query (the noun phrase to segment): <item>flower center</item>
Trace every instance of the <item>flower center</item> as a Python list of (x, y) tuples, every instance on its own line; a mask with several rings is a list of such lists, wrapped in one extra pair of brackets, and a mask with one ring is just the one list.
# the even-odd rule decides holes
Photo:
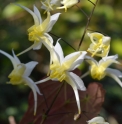
[(95, 79), (101, 80), (101, 79), (105, 77), (105, 68), (102, 66), (100, 66), (92, 65), (91, 68), (90, 72), (91, 70), (91, 76)]
[(36, 26), (36, 25), (33, 26), (28, 29), (29, 35), (28, 33), (29, 37), (30, 42), (31, 41), (35, 41), (39, 42), (41, 40), (39, 38), (43, 35), (44, 31), (41, 25)]
[(66, 75), (65, 69), (60, 65), (54, 64), (53, 64), (51, 65), (50, 66), (50, 70), (51, 70), (50, 74), (50, 78), (53, 79), (58, 79), (61, 83), (64, 79), (65, 81)]
[(25, 66), (21, 64), (22, 65), (18, 65), (9, 75), (8, 78), (10, 78), (10, 82), (14, 85), (19, 84), (22, 82), (22, 75), (23, 75), (25, 70)]

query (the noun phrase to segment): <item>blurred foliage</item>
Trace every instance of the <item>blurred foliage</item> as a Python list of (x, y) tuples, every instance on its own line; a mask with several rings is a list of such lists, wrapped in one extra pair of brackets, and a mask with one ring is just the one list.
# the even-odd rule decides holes
[[(39, 9), (41, 5), (40, 0), (31, 0), (27, 1), (21, 0), (6, 0), (4, 1), (0, 0), (0, 49), (1, 49), (11, 54), (11, 49), (15, 49), (15, 53), (18, 53), (30, 46), (32, 44), (28, 40), (27, 29), (33, 25), (33, 19), (31, 15), (22, 9), (12, 3), (18, 3), (23, 5), (32, 9), (34, 3)], [(111, 37), (111, 49), (109, 55), (118, 54), (119, 56), (119, 61), (122, 62), (122, 6), (122, 0), (100, 0), (96, 8), (89, 26), (88, 31), (97, 31), (102, 33)], [(12, 65), (10, 61), (4, 56), (0, 54), (0, 69), (1, 67), (0, 76), (0, 124), (8, 124), (8, 116), (13, 115), (18, 123), (19, 122), (27, 108), (27, 101), (30, 90), (27, 86), (13, 86), (6, 83), (8, 79), (8, 75), (12, 69)], [(86, 16), (75, 6), (71, 8), (66, 13), (61, 9), (62, 14), (51, 32), (56, 35), (64, 39), (69, 43), (76, 49), (77, 49), (85, 27), (87, 20)], [(100, 81), (103, 85), (106, 91), (106, 99), (103, 107), (105, 111), (104, 114), (111, 115), (115, 117), (119, 123), (122, 123), (121, 114), (122, 116), (122, 91), (118, 84), (112, 79), (107, 77), (101, 81)], [(33, 80), (38, 80), (44, 76), (48, 70), (49, 57), (49, 53), (45, 47), (43, 46), (41, 50), (35, 51), (30, 51), (19, 57), (22, 62), (25, 63), (31, 60), (39, 61), (39, 63), (31, 75)], [(85, 0), (81, 0), (81, 1), (78, 5), (88, 16), (93, 8), (93, 6), (89, 1)], [(74, 51), (71, 47), (61, 40), (59, 40), (64, 50), (65, 55), (66, 55)], [(80, 49), (85, 50), (88, 48), (90, 41), (89, 37), (86, 34)], [(86, 85), (93, 81), (89, 75), (88, 77), (84, 78), (84, 81)], [(85, 62), (81, 67), (83, 73), (87, 71), (88, 67)], [(121, 70), (122, 72), (122, 67), (113, 65), (113, 67)], [(43, 14), (43, 10), (40, 9), (43, 17), (47, 16)], [(59, 38), (53, 37), (55, 42)], [(92, 0), (93, 2), (96, 0)]]

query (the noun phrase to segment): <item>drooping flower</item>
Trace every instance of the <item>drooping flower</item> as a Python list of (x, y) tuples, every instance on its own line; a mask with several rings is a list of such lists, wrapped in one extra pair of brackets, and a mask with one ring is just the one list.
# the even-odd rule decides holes
[(107, 122), (105, 122), (104, 118), (100, 116), (99, 117), (95, 117), (92, 119), (86, 122), (89, 124), (110, 124)]
[(12, 51), (13, 55), (14, 56), (12, 56), (5, 52), (1, 50), (0, 49), (0, 53), (4, 55), (10, 59), (13, 65), (13, 69), (14, 68), (12, 72), (10, 73), (8, 77), (10, 80), (8, 83), (12, 83), (10, 84), (15, 85), (22, 84), (22, 83), (27, 85), (32, 89), (34, 96), (34, 103), (35, 101), (34, 110), (34, 115), (36, 114), (37, 102), (37, 93), (41, 95), (41, 94), (37, 86), (29, 76), (34, 68), (38, 63), (39, 62), (32, 61), (28, 63), (25, 64), (20, 62), (20, 61), (16, 55), (15, 56), (14, 51)]
[(90, 38), (92, 42), (90, 45), (90, 46), (87, 51), (91, 53), (92, 55), (90, 56), (94, 57), (92, 56), (97, 56), (104, 57), (108, 55), (110, 47), (110, 42), (111, 38), (107, 36), (104, 36), (104, 35), (100, 33), (95, 32), (93, 33), (88, 33), (88, 35)]
[(37, 84), (45, 82), (49, 80), (54, 80), (61, 81), (59, 82), (65, 81), (73, 88), (75, 95), (78, 108), (78, 114), (74, 117), (74, 120), (78, 119), (77, 118), (76, 116), (80, 115), (81, 113), (80, 102), (79, 98), (78, 89), (81, 90), (85, 91), (86, 89), (83, 82), (80, 78), (80, 77), (73, 73), (74, 72), (69, 72), (71, 71), (78, 67), (82, 62), (83, 61), (85, 56), (87, 52), (85, 51), (80, 51), (72, 53), (68, 55), (64, 58), (63, 52), (61, 47), (59, 43), (57, 42), (54, 48), (53, 50), (52, 48), (51, 54), (51, 58), (52, 60), (50, 64), (50, 72), (48, 77), (43, 80), (41, 80), (37, 82), (34, 82)]
[(81, 1), (79, 0), (62, 0), (61, 3), (62, 6), (61, 7), (57, 7), (57, 9), (65, 9), (65, 13), (67, 10), (67, 8), (69, 8), (75, 5), (79, 2)]
[(98, 63), (94, 58), (87, 56), (86, 55), (86, 60), (90, 65), (89, 72), (86, 72), (86, 74), (82, 75), (81, 79), (82, 78), (90, 73), (91, 73), (92, 78), (100, 80), (104, 78), (105, 76), (109, 76), (112, 77), (122, 88), (122, 83), (120, 79), (118, 78), (122, 78), (122, 74), (119, 70), (115, 69), (108, 68), (108, 66), (109, 66), (113, 63), (120, 64), (122, 64), (115, 60), (118, 58), (118, 55), (113, 55), (115, 56), (111, 56), (103, 57)]
[(52, 37), (47, 33), (50, 32), (52, 28), (58, 19), (58, 18), (60, 14), (60, 13), (55, 14), (51, 16), (50, 15), (49, 11), (47, 14), (47, 18), (43, 21), (42, 20), (41, 15), (39, 11), (36, 7), (35, 5), (34, 8), (34, 12), (27, 8), (21, 5), (17, 4), (16, 5), (24, 9), (32, 15), (34, 20), (34, 25), (28, 29), (28, 33), (29, 39), (31, 42), (34, 42), (32, 46), (31, 46), (27, 49), (17, 55), (20, 55), (31, 49), (37, 50), (41, 48), (43, 42), (43, 45), (45, 41), (47, 45), (48, 44), (51, 47), (53, 47), (53, 42)]
[(61, 2), (60, 4), (60, 0), (44, 0), (44, 2), (41, 1), (42, 5), (41, 8), (45, 10), (45, 12), (51, 11), (56, 9), (56, 7), (60, 6)]

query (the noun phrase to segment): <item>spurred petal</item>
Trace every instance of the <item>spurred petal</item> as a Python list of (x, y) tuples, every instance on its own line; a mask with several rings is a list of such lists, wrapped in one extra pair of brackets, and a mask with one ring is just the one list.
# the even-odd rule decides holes
[(12, 53), (15, 60), (17, 64), (20, 64), (21, 63), (17, 56), (15, 54), (13, 50), (12, 49)]
[(33, 45), (33, 50), (38, 50), (42, 47), (42, 43), (40, 38), (40, 42), (36, 42), (36, 40)]
[(16, 61), (12, 56), (5, 52), (1, 50), (0, 49), (0, 53), (4, 55), (10, 59), (12, 63), (14, 68), (16, 67), (18, 63)]
[(32, 15), (35, 23), (35, 25), (39, 25), (40, 21), (39, 23), (39, 19), (35, 13), (26, 7), (19, 4), (14, 4), (24, 9)]
[(34, 12), (38, 18), (38, 19), (41, 25), (42, 21), (41, 15), (37, 7), (35, 5), (34, 8)]
[(67, 77), (66, 81), (69, 85), (70, 84), (74, 91), (77, 104), (78, 110), (78, 114), (80, 115), (81, 114), (81, 110), (79, 97), (78, 90), (76, 85), (73, 80), (69, 77)]
[[(29, 77), (23, 77), (24, 80), (28, 86), (32, 89), (34, 96), (34, 101), (35, 103), (34, 103), (34, 116), (36, 114), (36, 109), (37, 109), (37, 93), (41, 95), (40, 91), (39, 90), (35, 83), (32, 81), (32, 79), (30, 79)], [(36, 93), (37, 92), (37, 93)]]
[(48, 27), (50, 20), (51, 16), (50, 18), (50, 14), (51, 13), (47, 12), (47, 18), (43, 21), (41, 25), (43, 30), (45, 31), (43, 32), (47, 32), (48, 28)]
[(100, 65), (106, 68), (109, 66), (113, 63), (115, 63), (119, 64), (119, 62), (114, 59), (117, 59), (119, 57), (116, 55), (114, 56), (110, 56), (102, 58), (99, 62), (99, 66)]
[(80, 77), (75, 74), (71, 72), (68, 73), (67, 71), (67, 73), (69, 76), (73, 81), (76, 85), (78, 89), (82, 91), (86, 91), (86, 86), (85, 88), (84, 83)]
[(37, 84), (43, 83), (51, 79), (49, 78), (51, 77), (48, 77), (44, 79), (36, 82), (34, 83)]
[(32, 61), (30, 62), (26, 64), (25, 63), (26, 69), (24, 73), (25, 76), (29, 76), (30, 75), (32, 71), (38, 63), (39, 62)]
[(106, 71), (106, 75), (112, 77), (122, 88), (122, 83), (120, 79), (115, 75), (112, 73), (107, 73)]
[(62, 13), (57, 13), (51, 16), (49, 24), (46, 32), (50, 32), (52, 29), (52, 28), (58, 19), (60, 14)]
[(118, 71), (120, 70), (108, 68), (106, 70), (107, 73), (111, 73), (115, 75), (120, 78), (122, 78), (122, 72)]
[(83, 61), (85, 56), (87, 53), (86, 51), (82, 51), (81, 55), (74, 61), (68, 70), (73, 70), (79, 66)]
[[(75, 65), (74, 63), (74, 66), (73, 63), (81, 56), (82, 52), (80, 50), (79, 52), (75, 52), (70, 54), (65, 57), (62, 63), (63, 67), (64, 65), (65, 70), (69, 70), (72, 69)], [(83, 57), (82, 59), (84, 59)], [(72, 68), (72, 64), (73, 66)], [(82, 60), (81, 59), (81, 61), (82, 61)], [(76, 63), (77, 65), (77, 62)]]
[(62, 48), (58, 41), (60, 40), (59, 38), (54, 48), (55, 50), (55, 51), (59, 57), (60, 61), (61, 64), (64, 58), (64, 56)]
[(92, 119), (88, 121), (87, 120), (88, 124), (94, 124), (92, 123), (96, 124), (98, 123), (101, 124), (110, 124), (107, 122), (105, 122), (104, 118), (99, 116), (100, 117), (95, 117)]
[(35, 43), (33, 44), (29, 47), (23, 51), (16, 55), (19, 56), (23, 54), (32, 49), (35, 47), (36, 47), (37, 43)]
[(44, 34), (51, 43), (53, 46), (53, 39), (48, 33), (44, 33)]

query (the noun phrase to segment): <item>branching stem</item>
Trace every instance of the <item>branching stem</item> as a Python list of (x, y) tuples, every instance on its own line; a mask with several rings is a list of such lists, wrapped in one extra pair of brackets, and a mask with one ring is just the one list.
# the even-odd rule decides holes
[[(91, 2), (93, 1), (88, 0), (89, 2), (93, 4), (94, 7), (93, 8), (90, 15), (87, 19), (87, 24), (86, 25), (82, 36), (78, 47), (78, 51), (80, 49), (81, 45), (86, 33), (88, 27), (90, 22), (95, 9), (98, 2), (98, 0), (96, 0), (96, 3)], [(86, 14), (85, 13), (85, 15), (86, 15)]]

